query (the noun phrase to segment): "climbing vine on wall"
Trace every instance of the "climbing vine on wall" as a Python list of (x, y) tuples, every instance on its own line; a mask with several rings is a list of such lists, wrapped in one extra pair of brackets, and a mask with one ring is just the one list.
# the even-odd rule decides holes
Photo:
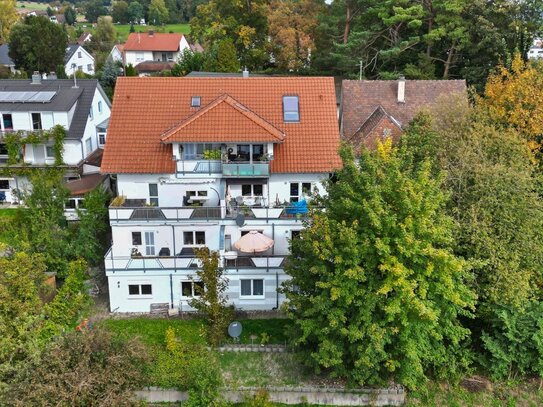
[(54, 165), (63, 165), (63, 160), (64, 140), (66, 135), (66, 131), (64, 127), (60, 125), (57, 125), (50, 130), (29, 132), (25, 131), (21, 131), (5, 134), (4, 141), (8, 154), (8, 165), (13, 165), (21, 163), (22, 157), (22, 149), (23, 145), (31, 145), (46, 144), (52, 141), (52, 146), (54, 153)]

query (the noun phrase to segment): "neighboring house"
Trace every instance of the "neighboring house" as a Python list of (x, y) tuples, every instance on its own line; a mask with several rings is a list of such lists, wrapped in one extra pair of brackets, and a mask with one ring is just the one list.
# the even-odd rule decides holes
[[(8, 154), (5, 136), (11, 132), (39, 132), (51, 129), (56, 125), (62, 125), (68, 130), (63, 144), (63, 159), (66, 179), (78, 179), (97, 170), (85, 166), (85, 160), (105, 143), (105, 127), (112, 108), (108, 99), (97, 80), (77, 80), (77, 88), (72, 80), (42, 79), (38, 73), (30, 80), (0, 80), (0, 170), (8, 164)], [(15, 174), (18, 168), (46, 168), (54, 165), (54, 149), (51, 141), (46, 144), (28, 144), (21, 150), (19, 162), (10, 166)], [(8, 177), (0, 175), (0, 191), (6, 195), (8, 202), (17, 202), (16, 198), (12, 193), (14, 189), (21, 189), (27, 185), (26, 177), (15, 175)]]
[(94, 75), (95, 71), (94, 63), (95, 63), (94, 57), (79, 44), (69, 45), (66, 49), (66, 53), (64, 61), (66, 75), (69, 76), (73, 75), (74, 71), (80, 71), (86, 74)]
[(108, 59), (114, 62), (119, 62), (123, 64), (124, 64), (124, 58), (123, 60), (124, 50), (124, 45), (122, 44), (118, 44), (114, 45), (109, 55), (108, 54)]
[(527, 55), (529, 59), (539, 59), (543, 58), (543, 48), (539, 47), (534, 47), (530, 48)]
[(8, 44), (2, 44), (4, 45), (0, 45), (0, 66), (3, 66), (9, 69), (11, 73), (15, 73), (16, 72), (15, 65), (13, 61), (9, 56), (9, 48)]
[(81, 35), (77, 40), (77, 44), (82, 45), (83, 45), (88, 42), (90, 42), (92, 38), (92, 34), (90, 32), (86, 32), (82, 34)]
[[(275, 310), (286, 298), (276, 289), (288, 278), (283, 267), (289, 248), (290, 239), (295, 238), (303, 227), (303, 218), (307, 212), (306, 201), (312, 193), (323, 190), (322, 183), (341, 163), (338, 154), (339, 136), (333, 78), (314, 77), (222, 78), (201, 77), (185, 78), (140, 78), (120, 77), (116, 83), (115, 98), (101, 170), (116, 177), (119, 196), (113, 202), (109, 210), (113, 245), (104, 258), (108, 280), (111, 310), (122, 312), (148, 312), (158, 304), (175, 310), (190, 311), (189, 301), (195, 294), (197, 261), (194, 249), (205, 246), (218, 252), (229, 282), (227, 293), (229, 300), (238, 310)], [(245, 253), (234, 247), (245, 234), (249, 240), (260, 238), (267, 242), (266, 251)]]
[(378, 141), (389, 137), (396, 141), (403, 130), (416, 115), (421, 110), (432, 107), (455, 94), (460, 94), (467, 99), (467, 90), (465, 80), (406, 80), (401, 78), (397, 80), (377, 80), (373, 81), (365, 80), (343, 80), (342, 85), (341, 120), (341, 134), (343, 139), (353, 145), (356, 151), (363, 145), (369, 148), (374, 148)]
[(126, 65), (130, 64), (138, 70), (138, 64), (151, 61), (169, 62), (174, 63), (179, 59), (184, 49), (190, 49), (190, 46), (183, 34), (175, 33), (156, 33), (150, 30), (148, 33), (131, 33), (124, 45), (124, 61)]

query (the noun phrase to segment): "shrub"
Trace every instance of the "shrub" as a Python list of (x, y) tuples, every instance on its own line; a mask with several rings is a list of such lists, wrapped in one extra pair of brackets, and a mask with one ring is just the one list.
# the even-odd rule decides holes
[(533, 374), (543, 377), (543, 302), (534, 301), (528, 304), (525, 309), (521, 309), (509, 307), (497, 307), (494, 313), (494, 318), (490, 318), (490, 325), (482, 335), (483, 347), (486, 351), (483, 363), (495, 379), (515, 379), (518, 375)]

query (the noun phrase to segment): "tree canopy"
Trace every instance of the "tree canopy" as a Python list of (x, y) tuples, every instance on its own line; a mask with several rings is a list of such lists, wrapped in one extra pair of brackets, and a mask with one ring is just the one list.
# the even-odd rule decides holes
[(0, 46), (8, 41), (10, 32), (12, 28), (18, 20), (18, 14), (16, 8), (16, 0), (4, 0), (0, 2)]
[(428, 369), (448, 370), (450, 375), (457, 373), (458, 360), (454, 356), (469, 333), (459, 322), (460, 316), (469, 316), (474, 305), (475, 295), (467, 284), (468, 264), (453, 253), (453, 221), (445, 213), (446, 195), (441, 188), (442, 177), (432, 175), (430, 162), (418, 167), (409, 165), (410, 161), (387, 142), (374, 152), (364, 151), (357, 164), (350, 150), (342, 150), (343, 167), (326, 186), (327, 196), (316, 202), (327, 210), (314, 212), (306, 229), (292, 241), (292, 252), (286, 270), (293, 277), (286, 285), (286, 294), (289, 301), (289, 313), (294, 319), (294, 341), (305, 357), (314, 367), (330, 369), (335, 374), (347, 377), (357, 384), (382, 384), (391, 379), (413, 388), (423, 383)]
[(9, 55), (13, 60), (16, 66), (28, 72), (36, 71), (45, 72), (55, 71), (58, 65), (63, 64), (68, 40), (67, 34), (61, 25), (51, 22), (46, 16), (27, 16), (23, 23), (18, 24), (13, 27), (10, 35), (9, 44)]

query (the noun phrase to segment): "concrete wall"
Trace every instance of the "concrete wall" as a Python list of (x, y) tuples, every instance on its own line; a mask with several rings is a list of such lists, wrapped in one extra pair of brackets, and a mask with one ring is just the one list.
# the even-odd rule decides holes
[[(306, 403), (313, 405), (356, 406), (366, 405), (379, 406), (402, 406), (405, 402), (405, 393), (402, 388), (380, 389), (364, 389), (349, 391), (339, 389), (327, 388), (284, 388), (270, 387), (265, 390), (268, 390), (270, 401), (289, 405)], [(164, 389), (151, 388), (144, 390), (135, 392), (137, 397), (150, 403), (187, 401), (189, 393), (180, 391)], [(260, 389), (256, 388), (245, 388), (236, 390), (224, 389), (221, 394), (227, 401), (239, 403), (254, 395)]]

